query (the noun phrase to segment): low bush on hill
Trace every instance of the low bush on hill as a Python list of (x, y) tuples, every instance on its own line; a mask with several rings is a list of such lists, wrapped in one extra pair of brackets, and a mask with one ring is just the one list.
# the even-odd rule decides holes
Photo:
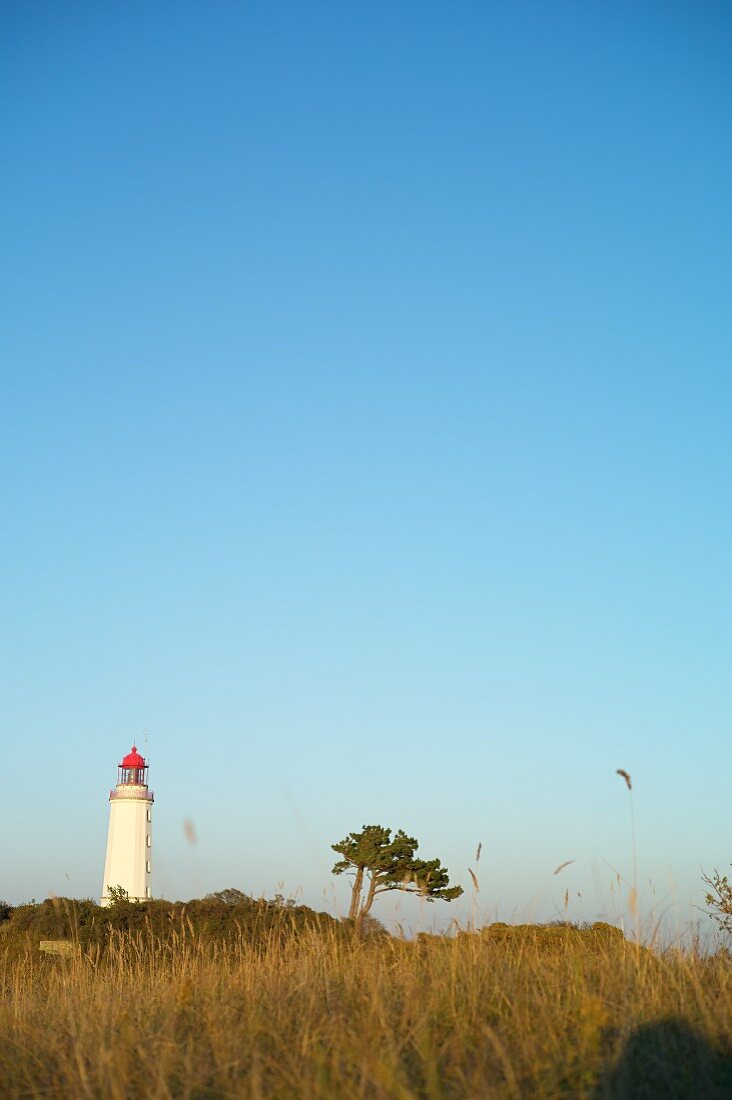
[(5, 925), (4, 937), (7, 944), (36, 947), (44, 940), (70, 940), (84, 951), (90, 948), (104, 949), (114, 934), (128, 934), (164, 940), (174, 937), (193, 938), (201, 945), (243, 938), (252, 942), (299, 934), (306, 930), (342, 931), (340, 923), (328, 915), (283, 899), (269, 901), (250, 897), (238, 891), (231, 890), (186, 902), (170, 902), (163, 900), (132, 902), (120, 897), (109, 907), (102, 907), (89, 899), (52, 898), (14, 907)]

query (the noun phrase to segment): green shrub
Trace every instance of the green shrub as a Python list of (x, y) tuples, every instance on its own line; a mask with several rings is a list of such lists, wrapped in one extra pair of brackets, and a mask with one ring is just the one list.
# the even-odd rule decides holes
[(195, 940), (202, 946), (241, 938), (253, 942), (294, 936), (308, 929), (335, 930), (344, 936), (347, 930), (326, 913), (318, 913), (306, 906), (252, 898), (242, 894), (233, 901), (225, 901), (216, 895), (183, 903), (160, 900), (133, 902), (120, 897), (110, 906), (103, 908), (90, 899), (51, 898), (39, 903), (30, 903), (16, 907), (9, 915), (5, 941), (36, 947), (41, 940), (67, 939), (79, 944), (83, 950), (93, 947), (104, 949), (113, 933), (136, 934), (163, 940), (181, 936)]

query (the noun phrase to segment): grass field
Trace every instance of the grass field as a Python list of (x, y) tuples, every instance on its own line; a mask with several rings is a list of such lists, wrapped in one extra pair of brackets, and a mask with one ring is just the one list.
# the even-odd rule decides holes
[(732, 964), (725, 954), (655, 953), (634, 947), (605, 925), (584, 932), (556, 927), (543, 931), (493, 926), (481, 933), (406, 942), (379, 935), (363, 940), (321, 929), (208, 942), (185, 924), (165, 937), (152, 932), (113, 933), (104, 954), (79, 949), (70, 959), (42, 956), (34, 944), (0, 943), (0, 1092), (3, 1097), (188, 1097), (427, 1098), (622, 1097), (732, 1097)]

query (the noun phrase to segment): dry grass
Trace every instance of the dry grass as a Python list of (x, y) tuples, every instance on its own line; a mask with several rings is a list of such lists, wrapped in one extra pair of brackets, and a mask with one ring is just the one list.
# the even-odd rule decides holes
[(728, 1047), (732, 1031), (732, 968), (726, 957), (702, 958), (692, 954), (655, 955), (622, 942), (581, 942), (570, 936), (549, 947), (534, 935), (515, 933), (497, 940), (478, 934), (410, 943), (378, 939), (356, 942), (328, 933), (310, 931), (291, 940), (207, 946), (193, 934), (166, 939), (116, 934), (104, 959), (44, 957), (30, 947), (22, 954), (0, 946), (0, 1094), (4, 1097), (142, 1097), (407, 1098), (650, 1097), (732, 1096)]

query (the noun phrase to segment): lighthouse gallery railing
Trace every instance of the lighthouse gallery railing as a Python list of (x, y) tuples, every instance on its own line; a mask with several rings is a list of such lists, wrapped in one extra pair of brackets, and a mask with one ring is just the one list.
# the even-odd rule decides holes
[(129, 788), (119, 787), (110, 790), (110, 799), (134, 799), (139, 800), (154, 801), (154, 792), (145, 788), (138, 786), (130, 786)]

